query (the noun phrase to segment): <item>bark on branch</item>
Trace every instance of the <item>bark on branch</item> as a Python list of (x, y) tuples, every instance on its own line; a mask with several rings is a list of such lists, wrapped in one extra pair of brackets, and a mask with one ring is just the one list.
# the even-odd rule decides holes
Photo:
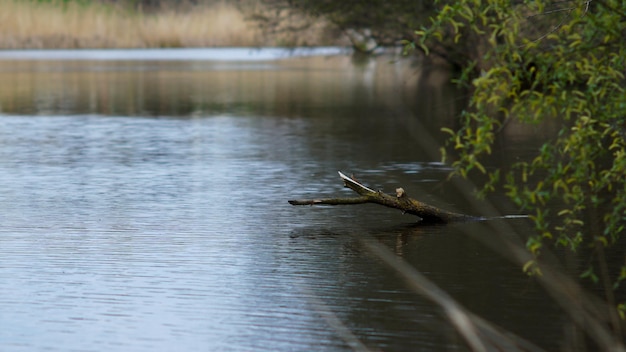
[(386, 194), (381, 191), (375, 191), (365, 186), (359, 182), (339, 172), (345, 187), (349, 188), (356, 192), (361, 197), (349, 198), (335, 198), (300, 200), (288, 200), (291, 205), (348, 205), (369, 203), (373, 203), (392, 208), (399, 209), (406, 213), (418, 216), (425, 222), (436, 223), (445, 223), (457, 221), (477, 220), (481, 218), (459, 213), (450, 212), (416, 200), (409, 197), (402, 188), (396, 189), (396, 196), (392, 195)]

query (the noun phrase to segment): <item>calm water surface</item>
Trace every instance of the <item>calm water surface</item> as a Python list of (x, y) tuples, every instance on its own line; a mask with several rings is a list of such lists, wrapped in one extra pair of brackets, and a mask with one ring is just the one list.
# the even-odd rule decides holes
[[(398, 275), (361, 247), (360, 238), (373, 238), (397, 253), (474, 312), (546, 348), (558, 348), (562, 316), (537, 285), (520, 274), (520, 268), (483, 246), (474, 236), (496, 240), (501, 236), (480, 223), (428, 227), (415, 225), (417, 218), (375, 206), (323, 208), (289, 206), (287, 199), (352, 195), (341, 186), (336, 170), (356, 174), (364, 183), (389, 192), (402, 185), (410, 195), (449, 209), (472, 213), (483, 213), (467, 204), (471, 194), (446, 188), (447, 167), (439, 162), (440, 127), (453, 120), (463, 102), (440, 71), (420, 71), (406, 62), (384, 57), (362, 62), (346, 56), (262, 57), (252, 60), (199, 58), (179, 61), (153, 53), (145, 57), (62, 57), (49, 60), (40, 52), (36, 58), (12, 57), (0, 62), (0, 351), (270, 351), (347, 350), (416, 351), (466, 350), (465, 346), (434, 305), (410, 290)], [(516, 131), (511, 133), (512, 146), (503, 146), (510, 157), (523, 157), (538, 135)], [(494, 201), (504, 214), (517, 211), (500, 196)], [(514, 227), (530, 232), (524, 219), (511, 221)]]

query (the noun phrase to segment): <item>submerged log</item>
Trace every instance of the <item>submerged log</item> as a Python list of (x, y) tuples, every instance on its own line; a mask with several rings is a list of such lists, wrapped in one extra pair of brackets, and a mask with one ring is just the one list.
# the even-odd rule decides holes
[(386, 194), (381, 191), (375, 191), (365, 186), (353, 178), (347, 176), (339, 171), (340, 176), (344, 182), (344, 186), (351, 189), (357, 193), (360, 197), (346, 198), (333, 198), (302, 200), (288, 200), (291, 205), (349, 205), (369, 203), (377, 204), (392, 208), (399, 209), (406, 213), (418, 216), (425, 222), (434, 223), (445, 223), (459, 221), (479, 220), (483, 218), (447, 211), (433, 206), (410, 198), (402, 188), (396, 189), (396, 196), (392, 195)]

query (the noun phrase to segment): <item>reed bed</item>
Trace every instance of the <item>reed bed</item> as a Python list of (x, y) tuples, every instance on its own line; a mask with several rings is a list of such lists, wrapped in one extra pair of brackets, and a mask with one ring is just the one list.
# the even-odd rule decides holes
[[(268, 37), (253, 23), (247, 20), (241, 9), (233, 5), (223, 2), (204, 4), (186, 8), (174, 8), (145, 12), (103, 3), (86, 3), (68, 2), (64, 3), (6, 0), (0, 0), (0, 49), (101, 48), (139, 48), (245, 46), (307, 45), (326, 45), (330, 43), (323, 41), (323, 30), (318, 28), (303, 36), (291, 36), (287, 35)], [(298, 38), (305, 38), (305, 44)]]

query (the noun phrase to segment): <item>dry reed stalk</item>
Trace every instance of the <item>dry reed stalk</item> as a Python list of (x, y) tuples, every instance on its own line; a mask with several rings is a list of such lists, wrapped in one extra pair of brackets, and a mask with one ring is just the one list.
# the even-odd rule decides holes
[(210, 46), (254, 46), (263, 44), (260, 31), (252, 25), (247, 23), (242, 13), (232, 6), (224, 3), (220, 3), (210, 6), (199, 7), (190, 12), (182, 13), (173, 9), (161, 11), (153, 15), (143, 16), (139, 23), (139, 31), (142, 39), (149, 47), (187, 47)]

